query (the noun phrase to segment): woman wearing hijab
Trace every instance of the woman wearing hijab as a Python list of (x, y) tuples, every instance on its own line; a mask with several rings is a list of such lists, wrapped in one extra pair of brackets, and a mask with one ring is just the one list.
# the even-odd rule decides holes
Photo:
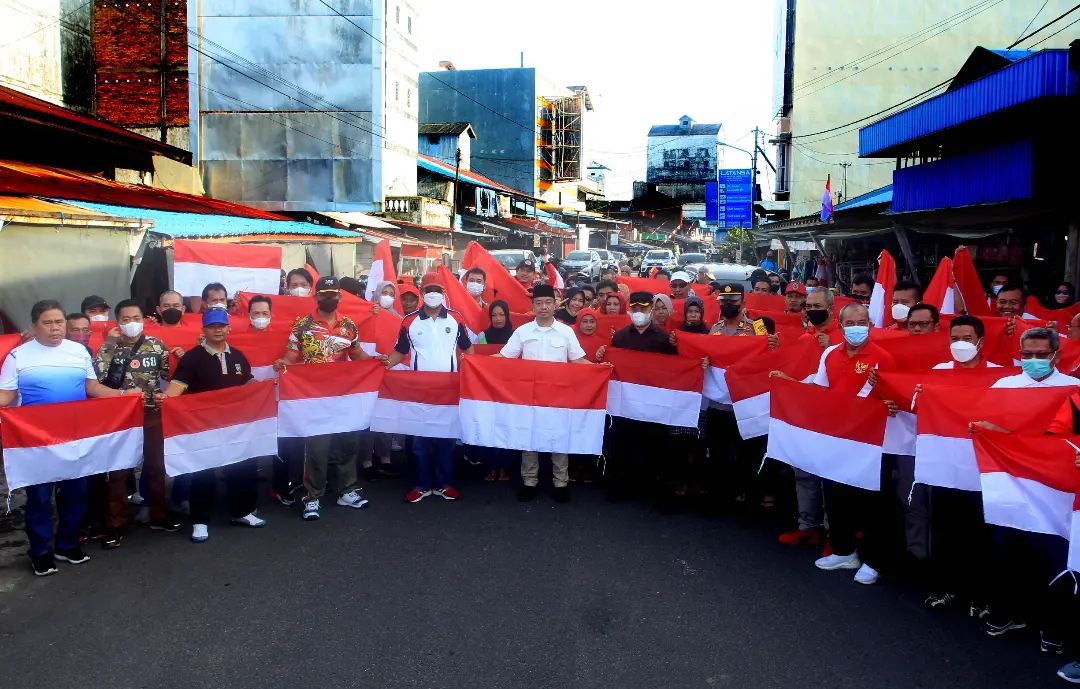
[(510, 313), (508, 303), (503, 300), (494, 300), (489, 307), (489, 317), (492, 325), (483, 331), (477, 341), (478, 344), (494, 344), (503, 345), (507, 343), (514, 330), (510, 320)]
[(563, 307), (555, 311), (554, 316), (555, 319), (567, 325), (571, 326), (575, 325), (580, 312), (585, 307), (585, 300), (584, 295), (579, 288), (570, 288), (566, 293), (566, 299)]
[(683, 323), (679, 328), (680, 331), (700, 334), (709, 334), (709, 328), (704, 321), (704, 308), (702, 300), (692, 295), (687, 297), (684, 303), (684, 319)]
[(653, 323), (663, 330), (669, 332), (672, 330), (673, 321), (671, 321), (670, 317), (673, 311), (673, 305), (670, 297), (665, 294), (657, 294), (654, 298), (652, 312), (652, 319)]
[(377, 307), (387, 311), (399, 317), (403, 317), (395, 308), (397, 296), (397, 287), (396, 283), (389, 281), (383, 281), (379, 286), (377, 293)]
[(627, 303), (626, 299), (621, 292), (612, 292), (605, 297), (603, 307), (603, 312), (608, 315), (627, 314)]
[(594, 309), (590, 307), (581, 310), (578, 314), (577, 322), (573, 328), (579, 342), (586, 354), (586, 358), (590, 361), (595, 361), (596, 352), (602, 346), (610, 344), (610, 337), (605, 338), (598, 331), (598, 319), (599, 313)]

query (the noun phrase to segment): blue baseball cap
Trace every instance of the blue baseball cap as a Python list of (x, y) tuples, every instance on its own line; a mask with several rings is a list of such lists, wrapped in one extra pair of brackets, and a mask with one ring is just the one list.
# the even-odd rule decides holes
[(229, 325), (229, 317), (226, 310), (219, 308), (210, 308), (205, 311), (202, 316), (202, 323), (203, 327), (211, 325)]

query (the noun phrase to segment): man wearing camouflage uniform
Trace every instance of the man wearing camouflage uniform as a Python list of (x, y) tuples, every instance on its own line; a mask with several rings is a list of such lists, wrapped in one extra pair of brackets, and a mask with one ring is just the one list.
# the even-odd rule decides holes
[[(169, 374), (169, 352), (165, 344), (156, 338), (143, 334), (143, 312), (135, 300), (125, 300), (118, 303), (114, 310), (118, 326), (111, 331), (95, 357), (95, 365), (101, 382), (106, 386), (121, 390), (123, 394), (142, 394), (144, 404), (144, 430), (143, 471), (147, 478), (150, 526), (154, 530), (175, 532), (181, 525), (168, 517), (166, 510), (164, 452), (160, 405), (162, 386)], [(128, 518), (128, 487), (132, 469), (110, 472), (108, 480), (108, 505), (104, 546), (109, 549), (119, 547)]]

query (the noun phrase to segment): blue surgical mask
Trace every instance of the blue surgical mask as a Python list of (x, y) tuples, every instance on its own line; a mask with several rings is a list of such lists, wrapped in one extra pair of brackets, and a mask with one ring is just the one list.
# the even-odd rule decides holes
[(860, 346), (867, 341), (869, 334), (869, 326), (845, 326), (843, 329), (844, 336), (847, 343), (856, 347)]
[(1030, 377), (1037, 380), (1047, 377), (1053, 369), (1052, 359), (1022, 359), (1021, 364), (1022, 370)]

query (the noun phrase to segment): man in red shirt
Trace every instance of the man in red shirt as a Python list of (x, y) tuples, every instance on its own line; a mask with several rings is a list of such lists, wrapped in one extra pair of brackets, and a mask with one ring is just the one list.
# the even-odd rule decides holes
[(830, 289), (819, 287), (810, 288), (804, 304), (804, 314), (807, 325), (806, 333), (799, 337), (799, 341), (806, 339), (815, 338), (823, 349), (842, 342), (842, 334), (833, 315), (834, 295)]

